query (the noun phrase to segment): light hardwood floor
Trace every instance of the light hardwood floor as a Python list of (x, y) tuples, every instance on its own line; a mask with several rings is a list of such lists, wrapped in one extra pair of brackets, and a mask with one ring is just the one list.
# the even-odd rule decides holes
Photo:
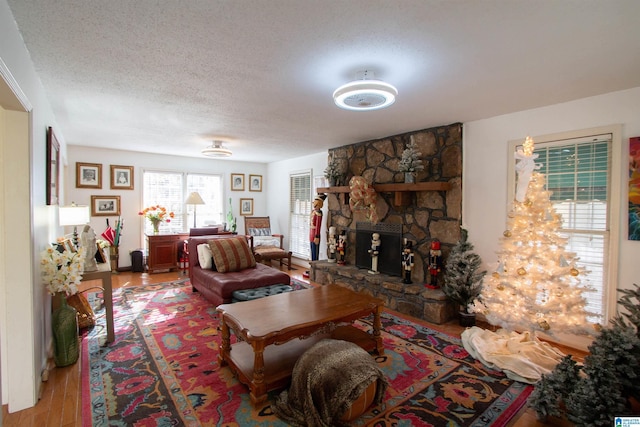
[[(2, 426), (9, 427), (82, 427), (81, 410), (81, 385), (80, 381), (81, 363), (79, 361), (72, 366), (60, 368), (53, 367), (49, 371), (49, 377), (47, 381), (42, 383), (40, 399), (34, 407), (18, 412), (8, 413), (7, 405), (3, 405)], [(112, 281), (114, 289), (126, 286), (133, 286), (170, 281), (185, 277), (179, 272), (173, 272), (152, 274), (142, 273), (121, 272), (113, 276)], [(513, 427), (541, 427), (559, 424), (547, 424), (539, 422), (536, 418), (534, 411), (524, 407), (509, 425)], [(459, 336), (463, 329), (455, 320), (444, 325), (437, 325), (437, 329)], [(283, 270), (295, 278), (305, 280), (302, 275), (304, 268), (298, 266), (296, 270), (288, 271), (285, 266)], [(80, 290), (90, 287), (100, 286), (100, 281), (84, 282)], [(561, 350), (581, 357), (585, 355), (576, 350), (561, 348)], [(564, 423), (560, 425), (568, 426), (572, 425)]]

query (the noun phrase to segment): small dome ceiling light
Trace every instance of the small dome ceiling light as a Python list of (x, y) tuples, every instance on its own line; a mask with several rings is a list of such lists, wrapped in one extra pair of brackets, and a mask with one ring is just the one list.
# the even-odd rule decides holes
[(229, 157), (232, 155), (232, 151), (222, 145), (223, 142), (218, 140), (214, 140), (211, 146), (205, 148), (201, 151), (204, 156), (211, 157)]
[(392, 85), (376, 79), (373, 71), (364, 70), (356, 73), (356, 80), (348, 83), (335, 90), (333, 94), (334, 101), (337, 106), (344, 109), (356, 111), (366, 111), (379, 109), (387, 107), (394, 103), (398, 92), (396, 88)]

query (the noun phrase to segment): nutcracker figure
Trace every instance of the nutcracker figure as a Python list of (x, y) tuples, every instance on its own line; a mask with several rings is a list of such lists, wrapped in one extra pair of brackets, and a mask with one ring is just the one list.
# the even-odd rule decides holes
[(342, 231), (339, 236), (337, 246), (337, 261), (338, 265), (345, 265), (346, 261), (345, 262), (346, 244), (346, 232)]
[(438, 276), (442, 269), (442, 263), (441, 256), (442, 254), (440, 241), (436, 239), (431, 243), (429, 255), (429, 264), (428, 268), (430, 277), (430, 283), (426, 285), (428, 288), (435, 289), (439, 288), (438, 281)]
[(378, 267), (378, 258), (381, 241), (380, 240), (380, 233), (373, 233), (372, 236), (371, 247), (368, 251), (371, 257), (372, 264), (371, 268), (368, 272), (371, 274), (379, 274)]
[(332, 226), (330, 227), (329, 228), (328, 245), (329, 251), (328, 262), (333, 263), (335, 263), (337, 254), (336, 253), (337, 244), (336, 233), (336, 227)]
[(412, 270), (414, 266), (414, 256), (412, 248), (412, 242), (405, 239), (405, 243), (403, 249), (402, 257), (403, 273), (403, 283), (408, 284), (412, 284), (411, 276)]

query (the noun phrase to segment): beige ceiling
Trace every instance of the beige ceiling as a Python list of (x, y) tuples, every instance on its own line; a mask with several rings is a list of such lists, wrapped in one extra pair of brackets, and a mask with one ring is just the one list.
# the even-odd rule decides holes
[[(335, 0), (7, 0), (55, 112), (60, 132), (69, 144), (199, 157), (201, 151), (213, 138), (226, 140), (235, 160), (266, 162), (325, 151), (329, 148), (428, 127), (469, 121), (624, 89), (640, 86), (640, 0)], [(378, 78), (397, 86), (399, 93), (396, 103), (388, 109), (370, 112), (349, 112), (333, 105), (332, 90), (355, 77), (357, 70), (373, 70)]]

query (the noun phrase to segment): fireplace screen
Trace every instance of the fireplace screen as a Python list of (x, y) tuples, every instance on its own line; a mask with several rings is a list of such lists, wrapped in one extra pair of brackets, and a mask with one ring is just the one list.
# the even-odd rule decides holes
[(356, 266), (359, 268), (371, 269), (371, 257), (368, 251), (371, 247), (372, 234), (376, 232), (380, 234), (380, 241), (381, 241), (378, 258), (378, 272), (393, 276), (402, 276), (402, 224), (374, 224), (366, 222), (356, 222)]

